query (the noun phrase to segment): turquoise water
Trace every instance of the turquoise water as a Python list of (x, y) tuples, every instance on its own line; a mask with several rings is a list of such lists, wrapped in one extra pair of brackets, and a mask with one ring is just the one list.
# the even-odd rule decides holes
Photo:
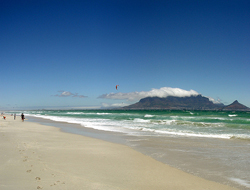
[(233, 138), (250, 140), (250, 112), (241, 112), (197, 111), (178, 111), (142, 110), (138, 111), (110, 110), (50, 110), (46, 111), (25, 111), (24, 114), (46, 119), (71, 123), (76, 123), (86, 127), (100, 130), (120, 132), (138, 135), (156, 135), (189, 136), (205, 138), (221, 138), (228, 139)]
[[(76, 125), (65, 125), (61, 122), (54, 125), (65, 131), (87, 136), (93, 132), (92, 137), (110, 141), (115, 138), (117, 139), (121, 138), (125, 144), (155, 159), (184, 171), (210, 180), (215, 181), (236, 187), (243, 190), (250, 189), (250, 112), (188, 111), (145, 110), (136, 111), (132, 110), (127, 111), (123, 110), (41, 110), (37, 111), (24, 111), (25, 116), (31, 116), (43, 124), (52, 125), (47, 121), (65, 122), (71, 124), (80, 124), (74, 127)], [(23, 112), (10, 112), (19, 115)], [(44, 119), (49, 120), (39, 120), (39, 118)]]

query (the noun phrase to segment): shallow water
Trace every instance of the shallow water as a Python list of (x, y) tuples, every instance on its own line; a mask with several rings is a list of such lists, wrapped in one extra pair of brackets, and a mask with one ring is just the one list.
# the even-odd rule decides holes
[(100, 130), (118, 132), (122, 132), (139, 136), (144, 135), (155, 136), (153, 135), (174, 136), (187, 136), (194, 137), (217, 138), (227, 139), (234, 138), (250, 140), (250, 112), (230, 112), (208, 111), (179, 111), (157, 110), (150, 110), (148, 111), (144, 110), (136, 111), (114, 110), (51, 110), (49, 111), (28, 111), (24, 114), (57, 121), (80, 124), (88, 128), (92, 128)]

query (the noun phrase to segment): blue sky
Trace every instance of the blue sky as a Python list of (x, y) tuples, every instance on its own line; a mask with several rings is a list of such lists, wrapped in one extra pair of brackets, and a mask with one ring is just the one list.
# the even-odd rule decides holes
[[(193, 93), (193, 92), (218, 100), (227, 105), (236, 100), (250, 108), (250, 74), (250, 0), (226, 0), (222, 1), (178, 0), (98, 0), (94, 1), (60, 0), (0, 0), (0, 57), (1, 69), (0, 110), (17, 109), (80, 107), (95, 107), (132, 104), (144, 96), (156, 93), (163, 95)], [(115, 85), (119, 85), (117, 91)]]

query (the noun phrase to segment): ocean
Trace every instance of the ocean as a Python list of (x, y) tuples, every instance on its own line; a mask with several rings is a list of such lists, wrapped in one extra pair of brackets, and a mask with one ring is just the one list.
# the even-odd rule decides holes
[[(43, 124), (52, 125), (59, 127), (64, 131), (120, 143), (127, 145), (140, 152), (162, 162), (192, 174), (198, 176), (242, 189), (250, 189), (250, 112), (214, 111), (190, 111), (156, 110), (53, 110), (39, 110), (37, 111), (23, 111), (24, 115), (29, 117)], [(21, 112), (8, 112), (13, 113), (21, 114)], [(61, 122), (68, 123), (64, 126)], [(48, 121), (54, 121), (54, 123), (48, 123)]]

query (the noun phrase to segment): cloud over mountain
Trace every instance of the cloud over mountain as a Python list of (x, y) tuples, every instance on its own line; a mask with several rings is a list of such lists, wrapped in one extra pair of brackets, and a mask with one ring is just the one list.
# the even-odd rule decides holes
[(120, 93), (114, 93), (104, 94), (98, 97), (98, 98), (111, 99), (121, 100), (136, 101), (146, 97), (159, 97), (163, 98), (168, 96), (185, 97), (195, 95), (193, 96), (199, 95), (199, 93), (193, 90), (189, 90), (189, 91), (178, 88), (164, 87), (163, 87), (159, 89), (153, 89), (150, 91), (132, 92), (127, 93), (123, 93), (119, 92)]

